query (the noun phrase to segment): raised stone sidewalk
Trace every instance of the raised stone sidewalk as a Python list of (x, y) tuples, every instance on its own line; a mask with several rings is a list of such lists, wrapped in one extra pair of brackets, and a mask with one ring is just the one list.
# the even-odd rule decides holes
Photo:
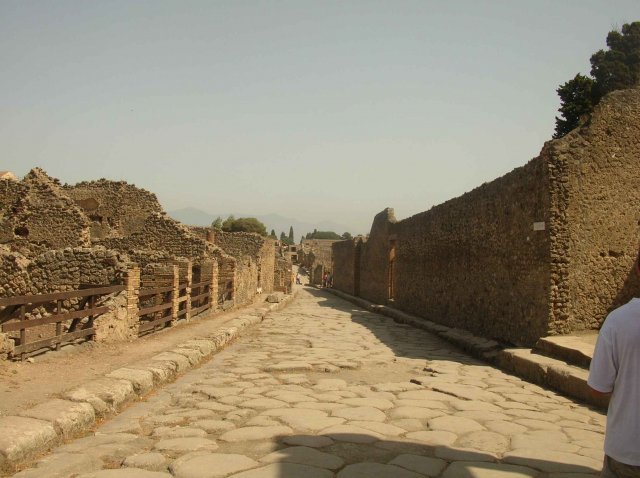
[(97, 423), (117, 413), (129, 404), (141, 399), (155, 389), (175, 380), (177, 376), (201, 364), (241, 335), (246, 329), (263, 321), (267, 313), (280, 309), (291, 301), (294, 296), (283, 296), (282, 301), (275, 303), (265, 303), (264, 307), (238, 310), (237, 317), (227, 322), (209, 336), (194, 338), (156, 355), (143, 362), (138, 362), (119, 368), (63, 393), (61, 397), (40, 403), (13, 416), (0, 416), (0, 472), (14, 469), (16, 465), (29, 461), (38, 455), (70, 438), (80, 436), (93, 428)]

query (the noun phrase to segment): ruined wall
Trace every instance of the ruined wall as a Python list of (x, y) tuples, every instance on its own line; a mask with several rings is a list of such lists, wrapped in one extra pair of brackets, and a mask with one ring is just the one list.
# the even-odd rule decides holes
[(354, 239), (336, 242), (332, 246), (332, 257), (333, 263), (332, 268), (334, 276), (333, 287), (352, 295), (359, 295), (359, 281), (360, 255), (363, 241), (359, 238)]
[(81, 210), (62, 192), (58, 180), (50, 177), (39, 168), (33, 168), (20, 183), (3, 181), (2, 214), (0, 226), (0, 238), (1, 242), (24, 241), (54, 249), (68, 247), (88, 246), (90, 242), (89, 237), (89, 222)]
[(388, 208), (375, 216), (368, 240), (362, 247), (362, 251), (360, 273), (360, 295), (369, 300), (379, 303), (385, 303), (389, 297), (388, 273), (389, 242), (392, 234), (391, 229), (396, 222), (393, 209)]
[(553, 213), (558, 226), (552, 247), (553, 286), (551, 328), (554, 333), (565, 333), (575, 330), (598, 328), (609, 311), (639, 294), (640, 288), (637, 277), (632, 271), (639, 245), (640, 191), (640, 89), (613, 92), (606, 96), (596, 108), (589, 124), (552, 143), (545, 154), (556, 179), (552, 187)]
[[(496, 180), (411, 218), (398, 222), (393, 229), (397, 237), (397, 272), (395, 276), (395, 304), (404, 310), (450, 326), (464, 328), (480, 335), (516, 344), (530, 344), (548, 332), (550, 269), (548, 218), (549, 203), (547, 167), (540, 157)], [(545, 230), (534, 230), (534, 223), (545, 223)], [(371, 237), (364, 249), (372, 242)]]
[(85, 213), (91, 221), (91, 237), (97, 239), (126, 236), (140, 231), (144, 226), (147, 217), (155, 213), (161, 213), (162, 209), (155, 194), (122, 181), (112, 181), (104, 179), (96, 181), (83, 182), (73, 185), (64, 185), (63, 190)]
[(274, 291), (290, 293), (293, 287), (293, 281), (294, 283), (292, 264), (289, 258), (283, 257), (276, 257), (275, 263), (274, 280)]
[(152, 250), (163, 251), (174, 256), (188, 258), (194, 260), (203, 259), (217, 252), (218, 248), (196, 237), (187, 227), (163, 214), (155, 213), (147, 217), (139, 231), (125, 237), (105, 239), (99, 242), (109, 248), (123, 251), (136, 250)]
[(309, 268), (313, 268), (318, 265), (322, 265), (326, 269), (330, 269), (332, 261), (332, 244), (339, 241), (327, 239), (303, 239), (301, 245), (298, 258), (303, 266)]
[(17, 201), (20, 196), (25, 196), (28, 192), (28, 188), (23, 182), (12, 179), (0, 179), (0, 242), (3, 243), (11, 241), (15, 239), (14, 226), (12, 218), (15, 214), (14, 208), (17, 204)]
[(131, 264), (127, 256), (101, 247), (83, 248), (68, 248), (60, 250), (52, 250), (33, 258), (28, 258), (4, 246), (0, 246), (0, 297), (9, 297), (23, 295), (31, 295), (74, 290), (85, 284), (96, 285), (105, 285), (122, 284), (127, 269)]
[(236, 279), (236, 298), (237, 304), (243, 304), (251, 302), (259, 287), (265, 293), (271, 293), (274, 289), (275, 251), (275, 241), (252, 233), (215, 231), (214, 238), (214, 243), (227, 253), (235, 258), (237, 262)]
[[(546, 143), (539, 157), (505, 175), (470, 192), (396, 224), (388, 209), (375, 217), (369, 240), (363, 245), (360, 272), (361, 296), (380, 303), (390, 300), (395, 307), (449, 326), (464, 328), (477, 334), (520, 345), (532, 345), (541, 336), (598, 328), (611, 309), (640, 294), (640, 283), (631, 271), (638, 249), (640, 208), (640, 88), (610, 93), (597, 107), (590, 122), (562, 139)], [(337, 246), (336, 250), (347, 263), (336, 268), (336, 280), (348, 287), (350, 270), (348, 246)], [(390, 256), (395, 243), (395, 262)]]

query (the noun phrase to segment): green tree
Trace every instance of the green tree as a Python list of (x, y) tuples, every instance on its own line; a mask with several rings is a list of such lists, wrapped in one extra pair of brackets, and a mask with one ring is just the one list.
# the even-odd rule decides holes
[(606, 41), (609, 51), (600, 50), (591, 56), (591, 74), (596, 82), (596, 92), (599, 98), (612, 91), (633, 87), (637, 85), (640, 79), (640, 21), (624, 24), (621, 31), (613, 30), (608, 33)]
[(561, 100), (561, 105), (559, 109), (561, 116), (556, 118), (556, 124), (554, 138), (560, 138), (587, 120), (592, 113), (593, 109), (604, 95), (613, 91), (637, 86), (640, 82), (640, 20), (628, 24), (624, 24), (620, 31), (614, 29), (608, 33), (606, 42), (609, 49), (596, 52), (590, 57), (592, 78), (579, 74), (558, 88), (557, 92)]
[(317, 231), (315, 228), (313, 233), (308, 233), (306, 236), (307, 239), (331, 239), (340, 240), (341, 236), (336, 233), (332, 231)]
[(280, 236), (280, 240), (283, 244), (286, 243), (287, 239), (287, 237), (284, 232), (281, 232)]
[(229, 215), (224, 221), (222, 224), (222, 230), (227, 232), (231, 232), (232, 225), (233, 225), (235, 221), (235, 217), (233, 215)]
[(263, 236), (267, 236), (266, 226), (261, 222), (255, 218), (250, 217), (246, 218), (241, 218), (235, 219), (232, 215), (223, 222), (222, 231), (233, 232), (246, 232), (259, 234)]
[(561, 103), (559, 110), (561, 117), (556, 117), (556, 122), (554, 138), (560, 138), (586, 121), (593, 110), (594, 104), (593, 88), (595, 81), (590, 78), (578, 73), (574, 78), (560, 86), (557, 90)]
[(277, 240), (277, 237), (274, 229), (272, 229), (270, 233), (270, 237)]
[(341, 237), (341, 238), (345, 240), (349, 240), (353, 238), (353, 236), (348, 232), (344, 232)]
[(211, 227), (212, 229), (217, 230), (222, 230), (222, 226), (223, 224), (222, 220), (220, 216), (219, 216), (212, 222)]
[(288, 236), (288, 240), (290, 245), (295, 243), (294, 238), (294, 233), (293, 228), (294, 227), (290, 226), (289, 234)]

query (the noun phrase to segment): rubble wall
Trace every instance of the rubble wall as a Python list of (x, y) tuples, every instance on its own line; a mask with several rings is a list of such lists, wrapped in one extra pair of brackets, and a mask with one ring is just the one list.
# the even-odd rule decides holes
[(385, 303), (389, 297), (388, 275), (389, 273), (388, 263), (389, 249), (389, 242), (392, 234), (391, 230), (396, 221), (393, 209), (388, 208), (375, 216), (373, 222), (367, 242), (363, 244), (360, 271), (360, 295), (369, 300), (379, 303)]
[[(632, 271), (640, 240), (639, 220), (640, 216), (640, 88), (611, 93), (602, 100), (588, 123), (561, 139), (546, 143), (537, 158), (505, 175), (472, 191), (398, 223), (389, 209), (375, 216), (369, 240), (363, 245), (360, 272), (360, 296), (379, 303), (389, 303), (398, 308), (443, 324), (469, 330), (480, 335), (519, 345), (532, 345), (539, 337), (598, 328), (610, 310), (640, 294), (640, 282)], [(336, 266), (336, 280), (349, 282), (351, 265)], [(344, 260), (351, 261), (346, 250)]]
[(637, 255), (640, 238), (640, 127), (640, 89), (613, 92), (606, 96), (596, 108), (589, 124), (550, 144), (545, 156), (556, 179), (552, 188), (552, 213), (561, 230), (553, 236), (555, 240), (552, 246), (553, 291), (550, 327), (554, 333), (566, 333), (578, 330), (599, 328), (608, 312), (639, 294), (640, 284), (632, 268)]
[(542, 158), (536, 158), (527, 164), (492, 182), (481, 186), (462, 196), (395, 224), (392, 229), (397, 238), (397, 269), (394, 279), (394, 302), (401, 309), (449, 326), (463, 328), (480, 335), (519, 345), (531, 344), (548, 333), (550, 270), (549, 207), (548, 178), (546, 166)]
[(356, 271), (359, 266), (356, 262), (357, 258), (356, 252), (360, 242), (359, 238), (337, 242), (332, 245), (332, 259), (333, 263), (332, 267), (334, 275), (333, 287), (337, 289), (352, 295), (356, 295), (358, 291), (355, 281), (356, 279)]
[[(58, 180), (50, 177), (39, 168), (33, 168), (17, 186), (9, 186), (5, 191), (5, 195), (3, 199), (3, 214), (0, 232), (3, 242), (16, 241), (26, 241), (52, 249), (90, 245), (89, 221), (82, 211), (62, 191)], [(11, 206), (7, 203), (12, 200)]]
[(141, 231), (148, 216), (163, 211), (155, 194), (123, 181), (112, 181), (104, 179), (95, 181), (81, 182), (74, 185), (64, 185), (63, 190), (85, 213), (91, 221), (91, 238), (102, 239), (110, 237), (122, 237)]
[(217, 246), (236, 259), (236, 277), (235, 292), (236, 304), (245, 304), (251, 302), (259, 289), (264, 293), (271, 293), (274, 289), (275, 253), (275, 241), (253, 233), (215, 231), (214, 241)]
[(163, 214), (155, 213), (147, 217), (139, 231), (125, 237), (104, 239), (99, 242), (109, 248), (122, 251), (137, 250), (153, 250), (162, 251), (176, 257), (183, 257), (193, 260), (204, 259), (217, 252), (217, 248), (194, 235), (187, 227)]

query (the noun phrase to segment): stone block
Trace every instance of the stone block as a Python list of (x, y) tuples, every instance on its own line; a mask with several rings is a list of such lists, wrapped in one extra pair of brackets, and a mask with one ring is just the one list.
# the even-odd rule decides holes
[(96, 380), (92, 380), (81, 386), (73, 389), (65, 393), (63, 397), (69, 400), (77, 402), (86, 402), (92, 405), (97, 415), (102, 416), (117, 410), (125, 403), (136, 396), (131, 381), (105, 377)]
[(107, 377), (118, 379), (126, 380), (132, 383), (134, 391), (139, 395), (148, 392), (153, 386), (153, 375), (151, 371), (131, 368), (121, 368), (108, 373)]
[(16, 464), (27, 459), (35, 454), (43, 452), (58, 441), (58, 437), (51, 422), (25, 417), (8, 416), (0, 418), (0, 468), (5, 468), (11, 465)]
[(67, 400), (58, 399), (54, 399), (49, 401), (42, 403), (28, 410), (22, 412), (18, 415), (25, 417), (33, 418), (50, 422), (54, 427), (57, 434), (65, 438), (78, 434), (82, 432), (93, 425), (95, 421), (95, 413), (94, 409), (89, 403), (75, 402)]

